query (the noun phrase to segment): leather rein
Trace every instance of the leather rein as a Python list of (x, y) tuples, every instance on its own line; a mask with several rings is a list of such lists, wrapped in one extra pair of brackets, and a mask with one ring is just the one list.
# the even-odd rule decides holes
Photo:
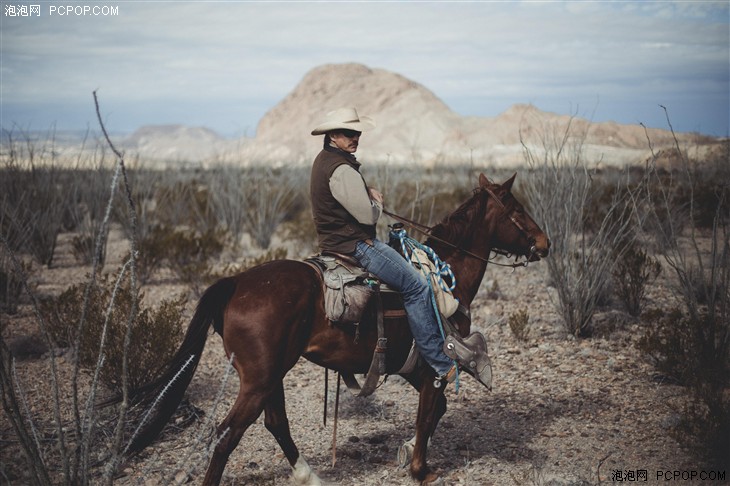
[[(483, 257), (432, 234), (433, 227), (427, 226), (391, 212), (383, 208), (383, 213), (404, 224), (445, 245), (471, 257), (486, 263), (491, 263), (495, 265), (514, 268), (528, 266), (530, 255), (524, 262), (517, 262), (510, 264), (505, 264), (497, 262), (492, 259)], [(492, 190), (486, 187), (481, 187), (498, 205), (502, 211), (506, 211), (506, 206), (497, 196)], [(529, 239), (529, 235), (520, 222), (510, 213), (508, 216), (512, 223)], [(503, 250), (497, 249), (491, 249), (491, 252), (510, 258), (513, 255)], [(534, 247), (531, 247), (531, 254), (534, 253)]]

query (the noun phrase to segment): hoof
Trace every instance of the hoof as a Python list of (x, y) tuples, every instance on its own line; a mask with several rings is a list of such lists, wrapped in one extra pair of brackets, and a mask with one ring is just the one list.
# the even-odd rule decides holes
[(422, 486), (441, 486), (446, 485), (442, 477), (436, 473), (430, 471), (426, 477), (421, 483)]
[(414, 444), (411, 440), (401, 445), (398, 451), (398, 460), (400, 467), (404, 468), (408, 466), (412, 460), (414, 449)]
[(292, 478), (295, 484), (302, 486), (322, 486), (320, 478), (314, 473), (305, 459), (300, 456), (297, 461), (297, 462), (293, 468)]

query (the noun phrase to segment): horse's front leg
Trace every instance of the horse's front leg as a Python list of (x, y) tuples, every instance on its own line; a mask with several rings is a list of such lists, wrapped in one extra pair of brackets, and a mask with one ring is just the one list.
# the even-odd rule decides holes
[(435, 388), (432, 373), (430, 377), (421, 376), (421, 382), (416, 427), (415, 443), (413, 447), (413, 455), (410, 466), (410, 472), (413, 477), (426, 485), (438, 479), (438, 475), (430, 471), (427, 465), (427, 452), (429, 441), (434, 432), (439, 421), (446, 411), (446, 399), (444, 395), (444, 387)]

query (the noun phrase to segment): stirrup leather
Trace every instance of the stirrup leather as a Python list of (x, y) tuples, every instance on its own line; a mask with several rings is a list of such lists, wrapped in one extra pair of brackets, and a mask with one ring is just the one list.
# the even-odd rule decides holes
[(492, 389), (492, 374), (491, 361), (487, 353), (487, 344), (486, 339), (480, 332), (475, 332), (464, 338), (462, 338), (456, 334), (449, 334), (444, 341), (444, 352), (450, 358), (456, 360), (463, 369), (474, 376), (477, 380), (490, 390)]

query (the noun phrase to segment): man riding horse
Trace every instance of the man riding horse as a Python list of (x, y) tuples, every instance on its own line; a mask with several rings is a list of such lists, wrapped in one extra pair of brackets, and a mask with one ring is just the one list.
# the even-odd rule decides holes
[[(312, 131), (312, 135), (324, 135), (323, 148), (314, 161), (311, 173), (310, 189), (313, 217), (322, 253), (347, 256), (402, 295), (410, 329), (421, 357), (435, 370), (439, 381), (449, 383), (454, 381), (458, 372), (458, 365), (469, 366), (469, 357), (481, 350), (469, 348), (469, 344), (459, 339), (457, 362), (444, 353), (444, 339), (432, 303), (431, 289), (425, 276), (415, 268), (393, 248), (376, 238), (376, 224), (383, 211), (383, 194), (376, 189), (368, 186), (360, 172), (361, 163), (354, 157), (362, 132), (376, 127), (373, 119), (358, 114), (355, 108), (342, 108), (328, 113), (324, 120)], [(488, 380), (479, 378), (479, 370), (469, 369), (483, 383)]]
[[(548, 256), (550, 240), (511, 193), (515, 176), (499, 185), (482, 174), (470, 198), (431, 229), (427, 243), (458, 275), (453, 293), (464, 310), (453, 315), (457, 334), (447, 332), (445, 349), (425, 280), (401, 255), (375, 238), (375, 225), (382, 211), (382, 195), (365, 184), (354, 156), (361, 132), (374, 127), (372, 120), (358, 115), (355, 109), (347, 108), (327, 114), (325, 121), (313, 130), (314, 135), (324, 135), (324, 147), (312, 166), (312, 204), (321, 248), (355, 260), (390, 286), (403, 292), (408, 317), (393, 317), (383, 329), (389, 345), (383, 350), (386, 374), (401, 374), (420, 394), (414, 437), (401, 445), (398, 456), (413, 478), (426, 484), (437, 481), (440, 475), (427, 466), (428, 444), (447, 408), (444, 386), (458, 370), (453, 360), (487, 386), (491, 379), (483, 334), (472, 332), (469, 308), (479, 290), (492, 251), (524, 258), (526, 264)], [(215, 445), (203, 483), (208, 486), (220, 485), (228, 459), (248, 428), (263, 414), (264, 424), (280, 446), (298, 484), (309, 486), (322, 484), (318, 476), (310, 466), (292, 439), (285, 403), (284, 379), (301, 357), (339, 373), (366, 373), (373, 361), (373, 351), (379, 348), (380, 337), (366, 325), (356, 340), (346, 329), (333, 325), (326, 312), (322, 275), (309, 262), (298, 260), (273, 260), (221, 279), (207, 289), (199, 301), (179, 349), (158, 378), (130, 394), (130, 403), (151, 406), (127, 446), (130, 452), (142, 450), (156, 439), (179, 405), (201, 359), (211, 326), (222, 338), (223, 347), (239, 378), (238, 396), (227, 415), (217, 427)], [(414, 336), (422, 360), (410, 371), (403, 371)]]

